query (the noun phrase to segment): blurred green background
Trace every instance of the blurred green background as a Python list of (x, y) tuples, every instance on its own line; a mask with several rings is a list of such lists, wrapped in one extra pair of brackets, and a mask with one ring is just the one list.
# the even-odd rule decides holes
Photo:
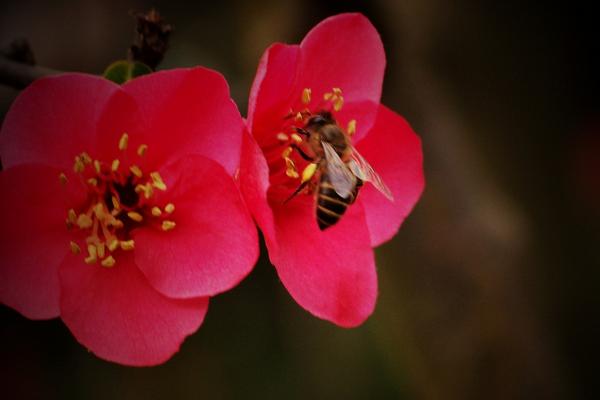
[[(160, 68), (203, 65), (220, 70), (230, 82), (233, 97), (245, 115), (249, 89), (261, 54), (274, 41), (296, 43), (321, 19), (342, 11), (360, 11), (369, 17), (381, 34), (388, 57), (383, 102), (407, 118), (423, 139), (427, 186), (422, 199), (395, 238), (376, 250), (380, 290), (376, 311), (363, 326), (348, 331), (313, 317), (293, 302), (264, 255), (252, 274), (237, 288), (213, 299), (204, 324), (169, 362), (156, 368), (126, 368), (99, 360), (78, 345), (61, 321), (29, 321), (7, 307), (0, 307), (0, 398), (80, 399), (180, 398), (185, 399), (275, 398), (298, 399), (586, 399), (597, 398), (600, 285), (600, 79), (600, 44), (596, 14), (577, 2), (552, 5), (533, 2), (483, 2), (427, 0), (325, 1), (278, 0), (213, 2), (85, 0), (41, 1), (4, 1), (0, 6), (0, 44), (22, 36), (30, 40), (39, 64), (60, 70), (99, 73), (111, 62), (124, 57), (134, 35), (130, 12), (156, 7), (174, 27), (170, 49)], [(0, 86), (0, 117), (5, 114), (18, 91)]]

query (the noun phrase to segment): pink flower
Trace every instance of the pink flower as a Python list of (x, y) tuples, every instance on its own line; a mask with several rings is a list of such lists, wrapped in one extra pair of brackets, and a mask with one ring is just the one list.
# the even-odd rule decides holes
[(79, 342), (101, 358), (129, 365), (154, 365), (165, 361), (177, 351), (184, 338), (198, 329), (206, 313), (209, 297), (232, 288), (249, 273), (258, 255), (256, 229), (232, 177), (238, 170), (244, 125), (222, 76), (202, 67), (161, 72), (141, 77), (121, 86), (101, 78), (82, 74), (68, 74), (36, 81), (17, 98), (4, 121), (0, 138), (0, 154), (5, 171), (0, 172), (0, 301), (32, 319), (46, 319), (60, 316)]
[[(254, 216), (264, 235), (270, 258), (286, 288), (299, 304), (316, 316), (346, 327), (360, 325), (373, 311), (377, 294), (377, 281), (372, 247), (377, 246), (393, 237), (421, 195), (424, 185), (421, 142), (404, 119), (380, 103), (380, 99), (385, 63), (384, 50), (378, 33), (367, 19), (359, 14), (343, 14), (326, 19), (309, 32), (300, 45), (274, 44), (263, 54), (250, 95), (247, 125), (254, 139), (246, 138), (243, 147), (241, 174), (242, 190)], [(346, 207), (340, 205), (335, 211), (339, 216), (323, 222), (326, 211), (316, 211), (317, 201), (324, 201), (318, 193), (325, 173), (331, 178), (333, 162), (324, 158), (326, 135), (323, 129), (336, 130), (351, 138), (354, 149), (335, 148), (344, 162), (336, 167), (343, 173), (355, 173), (348, 179), (365, 178), (362, 172), (351, 169), (356, 166), (356, 153), (361, 154), (383, 181), (376, 190), (374, 178), (360, 187), (356, 201)], [(328, 187), (328, 202), (351, 202), (351, 195), (342, 196), (344, 190)], [(286, 201), (302, 181), (307, 183), (298, 195)], [(298, 148), (314, 160), (313, 164), (304, 161)], [(327, 128), (319, 128), (327, 118), (333, 118)], [(390, 189), (393, 201), (385, 197), (386, 186)]]

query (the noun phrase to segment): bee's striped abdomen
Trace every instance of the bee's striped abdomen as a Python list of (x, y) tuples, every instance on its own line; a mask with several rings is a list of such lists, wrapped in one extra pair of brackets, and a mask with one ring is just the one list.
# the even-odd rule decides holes
[(319, 187), (316, 204), (316, 215), (319, 228), (323, 230), (337, 223), (338, 221), (345, 212), (349, 204), (353, 203), (358, 193), (358, 189), (362, 183), (356, 185), (351, 194), (345, 199), (337, 194), (326, 173), (323, 173), (320, 178)]

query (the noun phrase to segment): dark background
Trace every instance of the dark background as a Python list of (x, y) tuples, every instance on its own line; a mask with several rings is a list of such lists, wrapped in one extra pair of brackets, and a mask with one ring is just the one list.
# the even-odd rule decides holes
[[(272, 41), (296, 43), (321, 19), (342, 11), (359, 10), (369, 17), (381, 34), (388, 58), (383, 102), (407, 118), (423, 139), (427, 187), (421, 200), (395, 239), (377, 249), (380, 294), (376, 311), (362, 327), (346, 330), (314, 318), (293, 302), (264, 255), (252, 274), (237, 288), (213, 299), (204, 324), (165, 365), (152, 368), (127, 368), (97, 359), (76, 342), (61, 321), (29, 321), (7, 307), (0, 307), (0, 398), (212, 398), (220, 398), (569, 399), (597, 398), (598, 320), (600, 273), (600, 145), (599, 36), (597, 14), (575, 2), (539, 5), (534, 2), (447, 2), (439, 0), (375, 1), (312, 1), (290, 0), (194, 2), (93, 0), (40, 2), (23, 0), (0, 4), (0, 43), (24, 36), (30, 40), (39, 64), (60, 70), (99, 73), (113, 60), (124, 58), (133, 37), (134, 22), (128, 13), (156, 7), (175, 27), (170, 49), (160, 68), (202, 64), (221, 71), (231, 84), (232, 94), (245, 116), (248, 93), (260, 55)], [(0, 116), (4, 115), (19, 91), (0, 86)]]

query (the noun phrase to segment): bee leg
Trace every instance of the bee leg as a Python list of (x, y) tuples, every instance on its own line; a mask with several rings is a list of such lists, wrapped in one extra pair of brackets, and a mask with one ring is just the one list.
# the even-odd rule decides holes
[(295, 191), (285, 200), (283, 204), (285, 204), (288, 202), (297, 195), (308, 185), (310, 181), (306, 181), (302, 183), (301, 183)]
[(294, 130), (298, 133), (299, 133), (308, 137), (310, 134), (307, 130), (302, 128), (296, 127), (294, 127)]
[(305, 153), (299, 146), (294, 143), (292, 143), (291, 146), (293, 148), (298, 152), (303, 159), (310, 162), (314, 162), (314, 159)]

